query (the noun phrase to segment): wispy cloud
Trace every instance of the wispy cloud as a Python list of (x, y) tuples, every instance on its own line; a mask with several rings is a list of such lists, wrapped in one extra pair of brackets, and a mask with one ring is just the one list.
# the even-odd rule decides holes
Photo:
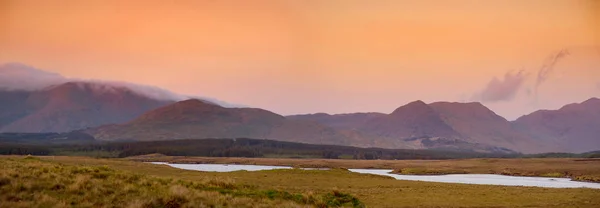
[(0, 89), (17, 90), (38, 90), (48, 86), (54, 85), (66, 82), (68, 81), (68, 79), (59, 74), (45, 71), (38, 69), (34, 67), (23, 64), (17, 63), (8, 63), (0, 65)]
[(555, 66), (560, 60), (569, 55), (570, 55), (570, 53), (567, 49), (563, 49), (559, 51), (546, 58), (542, 65), (538, 71), (537, 76), (534, 87), (534, 96), (536, 96), (537, 98), (539, 86), (545, 82), (551, 75), (554, 71), (555, 70)]
[(484, 102), (491, 102), (508, 101), (513, 100), (519, 90), (523, 85), (527, 77), (527, 75), (524, 70), (521, 70), (517, 72), (507, 72), (501, 80), (497, 77), (492, 78), (486, 86), (483, 91), (474, 96), (476, 100), (480, 100)]
[(34, 67), (19, 63), (7, 63), (5, 64), (0, 64), (0, 89), (9, 90), (23, 90), (27, 91), (42, 90), (48, 87), (69, 82), (81, 82), (94, 83), (98, 84), (97, 90), (111, 90), (111, 87), (122, 87), (127, 88), (141, 95), (154, 99), (178, 101), (193, 98), (205, 100), (225, 107), (245, 107), (243, 106), (229, 103), (215, 99), (199, 96), (189, 96), (177, 94), (165, 89), (153, 86), (143, 85), (125, 82), (98, 80), (90, 80), (67, 78), (59, 74), (42, 70)]

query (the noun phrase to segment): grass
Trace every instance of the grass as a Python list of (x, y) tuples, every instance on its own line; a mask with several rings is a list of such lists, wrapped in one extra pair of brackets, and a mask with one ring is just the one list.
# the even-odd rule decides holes
[(53, 151), (52, 155), (59, 156), (59, 155), (70, 156), (83, 156), (87, 157), (104, 158), (118, 158), (120, 152), (116, 151), (99, 151), (101, 150), (93, 151), (76, 151), (62, 150), (58, 150), (54, 152)]
[[(45, 157), (42, 159), (57, 163), (71, 165), (84, 165), (90, 167), (101, 167), (106, 166), (116, 170), (134, 172), (154, 177), (169, 178), (173, 180), (192, 181), (205, 181), (212, 178), (228, 181), (238, 187), (246, 187), (251, 190), (271, 190), (266, 192), (254, 191), (248, 191), (257, 194), (259, 199), (268, 199), (270, 195), (275, 199), (285, 200), (299, 195), (293, 193), (300, 193), (304, 196), (319, 196), (321, 202), (334, 207), (337, 203), (345, 202), (346, 206), (352, 206), (355, 200), (369, 207), (421, 207), (425, 208), (442, 207), (588, 207), (600, 207), (600, 190), (594, 189), (562, 189), (546, 188), (456, 184), (396, 180), (389, 177), (354, 173), (338, 168), (326, 171), (322, 170), (283, 169), (277, 170), (251, 172), (247, 171), (240, 171), (225, 173), (218, 173), (180, 170), (164, 165), (157, 165), (113, 159), (97, 159), (77, 157)], [(415, 163), (427, 163), (451, 165), (451, 161), (326, 161), (318, 162), (300, 159), (296, 160), (270, 159), (246, 159), (245, 163), (266, 164), (272, 165), (276, 162), (280, 165), (296, 164), (301, 167), (304, 162), (309, 166), (326, 165), (330, 167), (340, 167), (353, 168), (371, 166), (380, 168)], [(472, 164), (478, 164), (471, 161), (454, 161), (457, 165)], [(173, 160), (180, 160), (185, 158), (167, 157)], [(553, 166), (562, 167), (566, 164), (557, 163)], [(229, 158), (239, 163), (243, 159)], [(486, 163), (499, 163), (486, 160), (479, 162)], [(589, 170), (597, 167), (588, 165)], [(253, 198), (246, 194), (241, 196)], [(276, 193), (292, 193), (290, 195)]]
[(319, 155), (310, 155), (292, 154), (265, 154), (261, 157), (266, 158), (306, 158), (304, 159), (313, 158), (318, 158), (321, 156)]
[(299, 167), (322, 168), (362, 168), (393, 169), (396, 174), (422, 175), (463, 174), (469, 173), (478, 174), (498, 174), (516, 176), (564, 177), (572, 178), (573, 180), (593, 182), (600, 182), (600, 159), (553, 158), (487, 159), (468, 159), (446, 160), (352, 160), (330, 159), (305, 159), (263, 158), (219, 158), (197, 157), (179, 157), (154, 155), (154, 157), (144, 156), (132, 157), (131, 160), (140, 161), (158, 161), (178, 163), (198, 163), (241, 164), (270, 165)]
[(320, 195), (314, 194), (292, 193), (286, 191), (269, 189), (258, 189), (252, 186), (236, 184), (231, 178), (214, 176), (203, 176), (195, 177), (193, 181), (177, 177), (160, 177), (143, 174), (133, 173), (134, 169), (113, 168), (120, 163), (88, 159), (79, 159), (83, 161), (91, 161), (92, 163), (79, 163), (52, 161), (51, 157), (44, 159), (29, 156), (27, 157), (0, 157), (0, 164), (2, 170), (0, 174), (0, 207), (149, 207), (167, 207), (171, 208), (180, 207), (336, 207), (340, 206), (353, 207), (360, 207), (364, 205), (357, 198), (345, 193), (334, 191)]

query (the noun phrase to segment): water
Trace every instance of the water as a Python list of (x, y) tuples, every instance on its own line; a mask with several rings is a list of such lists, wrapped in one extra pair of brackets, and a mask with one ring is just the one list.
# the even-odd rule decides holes
[(573, 181), (568, 178), (529, 177), (511, 176), (488, 174), (460, 174), (438, 175), (406, 175), (390, 174), (392, 170), (372, 169), (350, 169), (350, 171), (359, 173), (380, 175), (393, 177), (399, 180), (425, 181), (430, 182), (456, 183), (469, 184), (493, 185), (514, 186), (526, 186), (552, 188), (589, 188), (600, 189), (600, 183), (594, 183)]
[[(474, 184), (488, 185), (521, 186), (541, 187), (552, 188), (589, 188), (600, 189), (600, 183), (593, 183), (573, 181), (567, 178), (528, 177), (510, 176), (487, 174), (460, 174), (438, 175), (429, 176), (423, 175), (406, 175), (390, 174), (392, 170), (378, 169), (348, 169), (352, 172), (366, 174), (372, 174), (392, 177), (401, 180), (436, 182), (451, 183)], [(174, 164), (159, 162), (151, 162), (154, 164), (162, 164), (181, 169), (211, 172), (228, 172), (245, 170), (246, 171), (255, 171), (281, 169), (291, 169), (291, 167), (283, 166), (242, 165), (206, 164)], [(328, 170), (325, 168), (304, 168), (307, 170)]]
[(246, 171), (259, 171), (264, 170), (285, 169), (291, 169), (291, 167), (281, 166), (272, 166), (250, 165), (239, 165), (231, 164), (227, 165), (225, 164), (173, 164), (161, 162), (151, 162), (154, 164), (162, 164), (181, 169), (190, 170), (202, 171), (209, 172), (229, 172), (245, 170)]

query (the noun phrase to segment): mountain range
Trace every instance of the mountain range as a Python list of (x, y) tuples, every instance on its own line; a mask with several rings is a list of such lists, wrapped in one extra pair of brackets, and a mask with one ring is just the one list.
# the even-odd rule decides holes
[[(101, 140), (117, 141), (122, 140), (140, 140), (144, 141), (205, 138), (254, 138), (306, 143), (389, 148), (435, 149), (484, 152), (518, 152), (529, 153), (552, 152), (584, 152), (600, 149), (600, 99), (592, 98), (581, 103), (570, 104), (556, 110), (540, 110), (510, 122), (478, 102), (465, 103), (437, 102), (428, 104), (421, 101), (415, 101), (399, 107), (391, 113), (355, 113), (331, 115), (324, 113), (284, 116), (263, 109), (223, 106), (203, 99), (164, 99), (144, 93), (134, 87), (101, 82), (63, 80), (45, 86), (27, 89), (17, 89), (0, 86), (0, 132), (58, 132), (83, 131)], [(61, 79), (53, 75), (46, 75), (56, 80)]]

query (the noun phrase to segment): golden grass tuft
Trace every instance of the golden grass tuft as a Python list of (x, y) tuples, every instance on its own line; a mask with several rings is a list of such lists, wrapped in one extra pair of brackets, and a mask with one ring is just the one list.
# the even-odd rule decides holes
[[(345, 200), (340, 204), (328, 204), (332, 201), (340, 201), (341, 197), (322, 196), (312, 201), (304, 200), (306, 196), (292, 194), (282, 191), (278, 191), (254, 189), (234, 184), (233, 179), (206, 178), (200, 182), (142, 175), (124, 171), (119, 171), (105, 165), (96, 166), (78, 165), (67, 165), (42, 160), (33, 157), (15, 158), (0, 157), (0, 166), (4, 168), (0, 173), (0, 207), (126, 207), (163, 207), (168, 208), (191, 207), (265, 207), (344, 206), (352, 206), (356, 203)], [(295, 199), (288, 196), (300, 196)]]

